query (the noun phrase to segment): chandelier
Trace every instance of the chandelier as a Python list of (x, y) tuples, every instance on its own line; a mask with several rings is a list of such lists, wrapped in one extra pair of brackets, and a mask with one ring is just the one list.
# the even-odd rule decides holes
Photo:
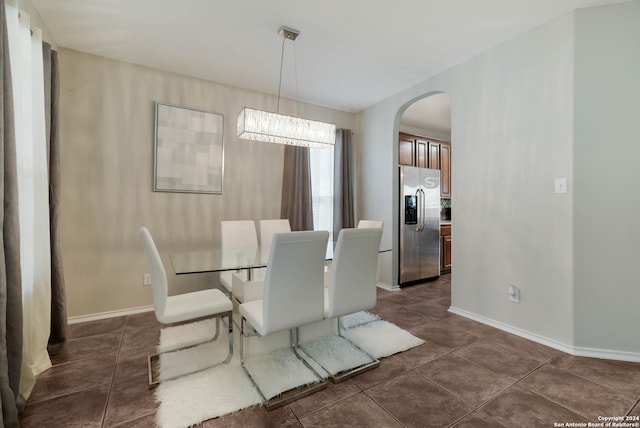
[[(316, 121), (290, 116), (244, 107), (239, 113), (237, 119), (237, 138), (251, 140), (318, 148), (328, 147), (335, 145), (336, 128), (334, 124)], [(283, 38), (281, 57), (277, 112), (279, 107), (282, 78), (282, 67), (284, 52), (284, 44), (286, 40), (294, 41), (301, 32), (285, 27), (281, 27), (279, 33)]]

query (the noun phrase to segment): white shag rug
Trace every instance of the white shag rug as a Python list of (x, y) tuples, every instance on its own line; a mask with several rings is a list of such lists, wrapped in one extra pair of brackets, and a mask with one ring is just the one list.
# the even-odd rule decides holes
[[(159, 404), (155, 423), (162, 428), (174, 428), (185, 427), (261, 403), (260, 395), (242, 369), (237, 348), (239, 337), (234, 331), (234, 355), (231, 362), (172, 380), (161, 382), (154, 393)], [(371, 355), (380, 358), (410, 349), (425, 342), (406, 331), (367, 312), (362, 312), (343, 318), (344, 336)], [(252, 376), (268, 399), (292, 388), (316, 381), (315, 375), (287, 349), (252, 356), (245, 351), (245, 363)], [(227, 356), (228, 347), (226, 327), (222, 324), (221, 334), (216, 341), (180, 351), (163, 354), (160, 358), (160, 379), (167, 379), (207, 367), (214, 361), (221, 361)], [(307, 361), (321, 373), (336, 373), (365, 363), (368, 357), (347, 341), (335, 335), (330, 335), (301, 344), (307, 354), (318, 359), (325, 371), (312, 360)], [(215, 330), (215, 321), (207, 320), (180, 326), (161, 329), (159, 350), (164, 351), (192, 345), (211, 339)], [(254, 340), (267, 340), (267, 338), (250, 338)]]

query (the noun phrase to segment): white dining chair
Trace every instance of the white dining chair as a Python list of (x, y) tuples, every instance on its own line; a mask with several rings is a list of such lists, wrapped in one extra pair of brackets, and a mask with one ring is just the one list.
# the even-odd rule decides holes
[[(378, 228), (383, 229), (383, 225), (384, 225), (383, 221), (371, 220), (360, 220), (357, 226), (359, 228)], [(378, 271), (376, 278), (379, 278), (379, 273)]]
[[(357, 228), (378, 228), (382, 229), (383, 227), (383, 222), (381, 221), (369, 220), (360, 220), (357, 226)], [(331, 268), (331, 261), (326, 261), (325, 266), (326, 264), (325, 275), (329, 275), (328, 271), (329, 272)]]
[[(216, 341), (220, 332), (220, 321), (221, 317), (227, 317), (228, 335), (228, 353), (226, 359), (219, 363), (208, 366), (207, 368), (223, 363), (227, 363), (231, 360), (233, 353), (232, 310), (233, 306), (231, 301), (224, 293), (217, 289), (209, 289), (168, 296), (168, 282), (166, 272), (159, 253), (148, 229), (144, 226), (139, 228), (139, 237), (142, 244), (147, 265), (151, 278), (152, 299), (156, 318), (160, 323), (167, 324), (186, 323), (211, 318), (216, 318), (216, 333), (210, 341)], [(152, 355), (148, 357), (149, 386), (154, 386), (159, 383), (157, 369), (159, 356), (170, 352), (176, 352), (187, 348), (181, 348)], [(188, 372), (180, 375), (190, 374), (195, 372)]]
[[(220, 246), (222, 249), (258, 247), (258, 244), (255, 223), (253, 220), (235, 220), (233, 221), (221, 221), (221, 242)], [(233, 288), (233, 276), (234, 272), (230, 271), (220, 272), (220, 281), (231, 297)], [(247, 271), (243, 271), (235, 272), (241, 279), (247, 279)]]
[(369, 220), (360, 220), (357, 226), (357, 228), (378, 228), (382, 229), (383, 227), (383, 221)]
[[(344, 337), (340, 317), (362, 311), (374, 308), (377, 300), (377, 273), (378, 253), (382, 232), (382, 228), (356, 228), (352, 229), (342, 229), (339, 233), (330, 273), (324, 276), (325, 281), (324, 294), (324, 315), (325, 319), (337, 318), (337, 329), (340, 336)], [(370, 362), (354, 368), (331, 376), (332, 380), (337, 382), (367, 370), (378, 367), (379, 361), (361, 349), (369, 357)], [(355, 344), (351, 341), (352, 345), (359, 349)]]
[[(261, 299), (263, 292), (261, 283), (253, 281), (249, 283), (246, 273), (242, 272), (235, 272), (231, 275), (232, 279), (232, 294), (238, 302), (242, 303), (254, 300)], [(288, 219), (269, 219), (258, 221), (258, 233), (261, 255), (262, 259), (262, 253), (267, 255), (271, 245), (272, 238), (275, 233), (284, 233), (291, 232), (290, 224)], [(263, 268), (252, 269), (252, 279), (263, 282), (266, 270)]]
[(268, 219), (264, 220), (259, 220), (259, 239), (261, 247), (268, 247), (270, 248), (273, 235), (276, 233), (282, 233), (291, 232), (290, 223), (288, 219)]
[[(301, 231), (295, 232), (274, 234), (265, 275), (263, 299), (242, 303), (239, 308), (241, 316), (240, 347), (241, 365), (262, 396), (267, 409), (272, 409), (325, 387), (326, 381), (308, 363), (299, 353), (298, 338), (298, 327), (323, 320), (323, 267), (329, 233), (325, 231)], [(294, 391), (283, 393), (273, 398), (266, 398), (260, 388), (255, 382), (245, 364), (244, 354), (245, 322), (261, 337), (281, 331), (289, 330), (291, 347), (295, 355), (315, 374), (317, 381), (298, 388)]]
[[(247, 273), (243, 271), (241, 272), (233, 272), (231, 275), (231, 292), (234, 298), (240, 303), (248, 302), (262, 298), (262, 284), (254, 282), (248, 283)], [(274, 233), (278, 233), (291, 232), (291, 226), (288, 219), (275, 219), (271, 220), (260, 220), (258, 223), (259, 230), (258, 235), (260, 239), (260, 251), (268, 255), (269, 248), (271, 247), (271, 240)], [(251, 271), (252, 278), (256, 280), (264, 280), (265, 268), (258, 268)], [(225, 281), (229, 276), (229, 274), (225, 274)]]

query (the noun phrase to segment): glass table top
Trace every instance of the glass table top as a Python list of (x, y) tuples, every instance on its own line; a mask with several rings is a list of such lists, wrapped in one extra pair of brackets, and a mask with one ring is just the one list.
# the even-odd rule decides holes
[[(267, 265), (270, 247), (246, 247), (244, 248), (216, 248), (207, 250), (172, 254), (170, 259), (176, 275), (197, 273), (231, 271), (241, 269), (248, 269), (266, 267)], [(332, 260), (335, 246), (335, 242), (330, 242), (327, 248), (325, 259)], [(378, 250), (379, 252), (386, 252), (391, 250), (386, 248)]]

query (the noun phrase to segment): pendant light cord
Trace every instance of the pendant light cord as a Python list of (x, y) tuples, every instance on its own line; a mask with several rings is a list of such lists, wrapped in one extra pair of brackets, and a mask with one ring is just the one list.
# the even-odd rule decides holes
[(286, 37), (283, 37), (281, 51), (280, 73), (279, 80), (278, 93), (277, 104), (276, 113), (279, 113), (280, 95), (281, 95), (282, 77), (283, 63), (284, 55), (284, 48), (286, 40)]

